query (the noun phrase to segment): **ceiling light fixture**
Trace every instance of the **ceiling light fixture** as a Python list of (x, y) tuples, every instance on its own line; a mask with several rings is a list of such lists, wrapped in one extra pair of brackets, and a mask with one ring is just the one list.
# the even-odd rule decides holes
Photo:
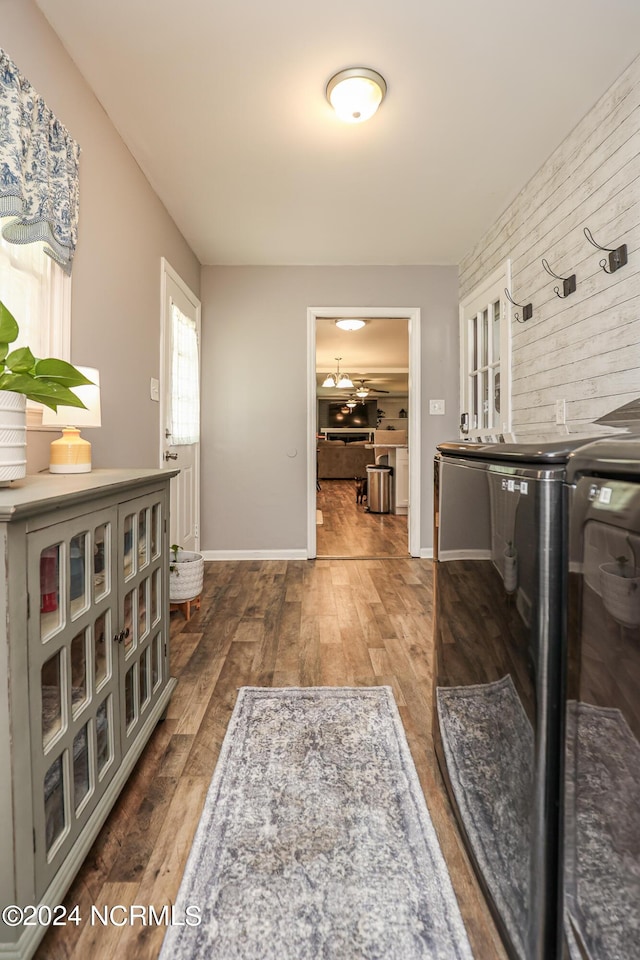
[(340, 119), (350, 123), (359, 123), (367, 120), (373, 116), (382, 102), (387, 90), (385, 79), (376, 71), (365, 67), (357, 67), (343, 70), (337, 73), (329, 80), (326, 90), (326, 97)]
[(335, 358), (337, 362), (337, 370), (335, 374), (329, 373), (322, 384), (322, 387), (328, 388), (332, 387), (353, 389), (354, 386), (352, 381), (346, 373), (341, 373), (339, 367), (339, 363), (342, 358), (341, 357)]
[(366, 324), (366, 320), (355, 318), (344, 318), (335, 320), (335, 324), (339, 329), (347, 331), (355, 331), (360, 329)]

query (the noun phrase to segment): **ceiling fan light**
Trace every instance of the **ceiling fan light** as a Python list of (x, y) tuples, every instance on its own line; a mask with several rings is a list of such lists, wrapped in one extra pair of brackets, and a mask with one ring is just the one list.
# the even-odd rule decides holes
[(369, 395), (369, 391), (368, 389), (364, 387), (360, 387), (356, 392), (356, 396), (357, 396), (361, 398), (365, 398)]
[(348, 68), (337, 73), (330, 80), (326, 89), (326, 96), (339, 118), (347, 123), (358, 123), (366, 121), (374, 115), (384, 98), (387, 88), (384, 78), (376, 71), (369, 68)]
[(322, 387), (327, 388), (336, 387), (336, 378), (334, 374), (328, 374), (323, 383), (322, 382)]
[(352, 400), (347, 401), (346, 406), (351, 410), (353, 410), (357, 404), (355, 400), (351, 399)]
[(361, 329), (366, 323), (365, 319), (353, 318), (343, 318), (335, 320), (335, 324), (339, 329), (347, 331), (355, 331)]

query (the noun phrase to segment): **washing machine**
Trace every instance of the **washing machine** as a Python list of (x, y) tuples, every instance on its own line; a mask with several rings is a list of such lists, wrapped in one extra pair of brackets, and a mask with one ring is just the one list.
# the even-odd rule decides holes
[(567, 635), (568, 639), (563, 818), (563, 899), (564, 957), (573, 960), (636, 960), (640, 955), (640, 439), (608, 439), (579, 448), (569, 457), (566, 482), (567, 526)]
[(441, 772), (468, 852), (509, 955), (516, 960), (556, 960), (561, 950), (559, 851), (564, 646), (563, 641), (563, 490), (568, 455), (586, 440), (568, 436), (548, 443), (442, 443), (435, 461), (434, 598), (435, 602), (434, 741)]

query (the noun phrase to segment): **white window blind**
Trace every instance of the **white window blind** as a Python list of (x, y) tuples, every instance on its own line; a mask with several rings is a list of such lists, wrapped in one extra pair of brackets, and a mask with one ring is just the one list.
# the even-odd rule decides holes
[(171, 306), (172, 348), (172, 368), (171, 425), (171, 445), (185, 445), (199, 442), (200, 427), (199, 416), (199, 356), (196, 323), (183, 314), (173, 302)]

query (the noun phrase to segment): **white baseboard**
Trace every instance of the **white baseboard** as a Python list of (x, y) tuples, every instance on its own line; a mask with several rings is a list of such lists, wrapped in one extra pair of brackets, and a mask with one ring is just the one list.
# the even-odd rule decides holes
[[(305, 560), (310, 559), (305, 550), (282, 550), (199, 550), (205, 561), (237, 561), (260, 560)], [(433, 548), (420, 548), (419, 559), (433, 559)]]
[(308, 559), (307, 551), (303, 549), (288, 549), (284, 550), (201, 550), (200, 552), (205, 561), (233, 561), (256, 560), (304, 560)]

